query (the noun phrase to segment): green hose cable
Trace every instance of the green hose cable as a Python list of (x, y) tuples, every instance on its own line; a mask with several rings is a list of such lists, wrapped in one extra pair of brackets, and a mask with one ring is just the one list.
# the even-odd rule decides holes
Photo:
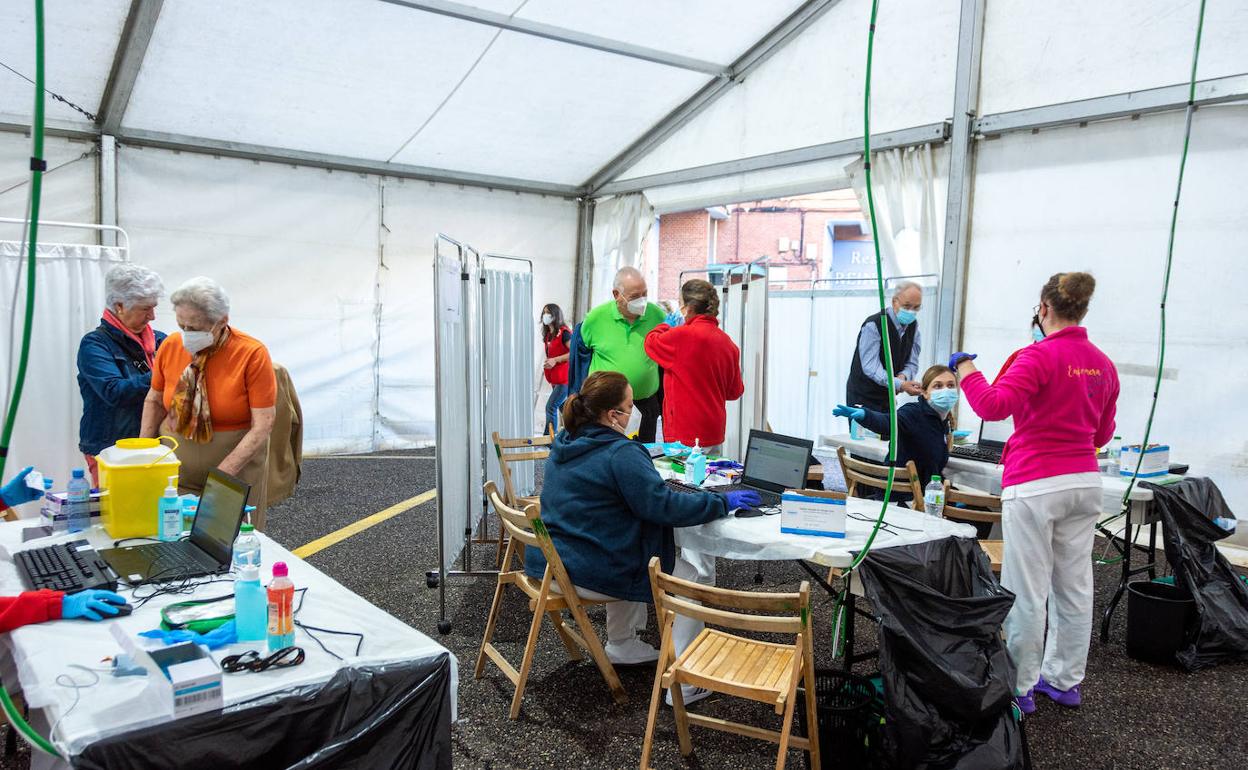
[[(21, 397), (29, 359), (35, 301), (37, 239), (44, 163), (43, 154), (45, 120), (44, 111), (44, 15), (43, 0), (34, 0), (35, 12), (35, 96), (32, 130), (31, 178), (28, 235), (26, 307), (20, 357), (15, 382), (0, 441), (0, 480), (3, 476), (9, 446)], [(0, 706), (11, 723), (32, 745), (53, 756), (61, 756), (55, 747), (29, 724), (18, 711), (5, 686), (0, 685)]]
[[(839, 653), (843, 640), (847, 596), (854, 571), (866, 557), (884, 521), (894, 484), (898, 435), (897, 413), (895, 391), (891, 386), (895, 375), (891, 352), (883, 275), (882, 259), (878, 237), (874, 237), (873, 242), (877, 275), (876, 276), (878, 299), (881, 311), (880, 322), (881, 343), (883, 347), (887, 378), (890, 385), (886, 389), (888, 394), (890, 422), (889, 467), (884, 498), (880, 512), (865, 543), (844, 573), (844, 586), (838, 599), (835, 614), (836, 635), (834, 652)], [(871, 8), (865, 74), (863, 121), (864, 129), (864, 168), (869, 217), (874, 234), (877, 227), (871, 171), (870, 128), (871, 80), (874, 38), (878, 11), (878, 0), (873, 0)]]
[(1160, 332), (1157, 367), (1149, 412), (1137, 462), (1121, 501), (1120, 512), (1098, 523), (1098, 528), (1128, 514), (1130, 505), (1130, 496), (1139, 477), (1144, 455), (1143, 449), (1147, 448), (1153, 426), (1163, 374), (1166, 349), (1166, 304), (1169, 290), (1181, 193), (1190, 144), (1193, 115), (1195, 111), (1195, 94), (1197, 73), (1205, 10), (1205, 0), (1201, 0), (1199, 11), (1189, 78), (1189, 96), (1186, 108), (1184, 136), (1170, 223), (1160, 306)]

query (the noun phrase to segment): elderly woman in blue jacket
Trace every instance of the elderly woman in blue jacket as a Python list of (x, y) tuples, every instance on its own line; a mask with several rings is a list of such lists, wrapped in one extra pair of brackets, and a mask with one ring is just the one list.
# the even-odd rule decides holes
[(98, 472), (95, 456), (121, 438), (139, 437), (144, 399), (150, 389), (151, 373), (156, 351), (166, 335), (152, 328), (156, 307), (163, 292), (162, 281), (156, 273), (138, 265), (123, 263), (111, 268), (106, 275), (106, 306), (99, 326), (82, 337), (77, 356), (78, 382), (83, 402), (83, 415), (80, 424), (80, 451), (84, 454), (94, 485), (98, 486)]
[[(726, 516), (731, 509), (757, 504), (758, 500), (734, 499), (734, 494), (748, 498), (754, 492), (734, 492), (727, 495), (675, 493), (664, 484), (644, 446), (628, 439), (623, 432), (633, 408), (632, 390), (623, 374), (601, 370), (588, 376), (578, 393), (569, 397), (562, 409), (564, 429), (557, 435), (545, 467), (541, 501), (543, 521), (578, 593), (588, 598), (621, 600), (606, 605), (607, 643), (604, 650), (614, 665), (642, 664), (657, 660), (658, 650), (637, 638), (637, 631), (646, 627), (646, 604), (653, 600), (646, 566), (650, 558), (659, 555), (664, 571), (671, 572), (675, 563), (674, 527), (694, 526)], [(529, 575), (541, 579), (546, 565), (540, 550), (527, 548), (524, 567)]]

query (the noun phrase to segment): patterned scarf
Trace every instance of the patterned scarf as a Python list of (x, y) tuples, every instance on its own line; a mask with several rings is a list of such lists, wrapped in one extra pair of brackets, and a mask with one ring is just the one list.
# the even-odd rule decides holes
[(191, 362), (183, 371), (176, 386), (170, 410), (177, 433), (197, 443), (204, 444), (209, 443), (213, 437), (212, 419), (209, 404), (205, 373), (208, 358), (225, 345), (230, 335), (230, 330), (228, 326), (222, 330), (220, 338), (207, 348), (194, 355)]
[(122, 323), (118, 317), (110, 310), (106, 309), (101, 320), (120, 331), (130, 339), (137, 343), (143, 351), (149, 370), (153, 368), (156, 345), (153, 328), (149, 325), (145, 325), (143, 331), (137, 335)]

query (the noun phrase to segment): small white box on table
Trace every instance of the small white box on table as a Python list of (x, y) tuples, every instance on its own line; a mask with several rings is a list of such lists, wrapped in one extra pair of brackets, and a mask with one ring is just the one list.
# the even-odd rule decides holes
[[(1151, 444), (1143, 452), (1143, 461), (1140, 467), (1139, 474), (1140, 478), (1162, 476), (1169, 474), (1169, 455), (1170, 449), (1169, 445)], [(1137, 463), (1140, 463), (1141, 451), (1140, 445), (1129, 445), (1122, 447), (1120, 458), (1120, 475), (1128, 477), (1134, 475)]]
[(805, 490), (786, 490), (781, 497), (781, 533), (840, 538), (844, 538), (846, 534), (847, 509), (845, 493), (833, 491)]

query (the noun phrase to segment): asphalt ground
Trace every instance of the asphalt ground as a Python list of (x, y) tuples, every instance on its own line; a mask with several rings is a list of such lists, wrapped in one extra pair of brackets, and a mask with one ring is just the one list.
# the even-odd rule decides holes
[[(636, 768), (653, 680), (653, 667), (619, 668), (629, 699), (616, 705), (592, 662), (571, 663), (551, 627), (545, 625), (518, 720), (506, 718), (513, 688), (492, 663), (477, 680), (473, 669), (495, 583), (489, 578), (453, 578), (446, 590), (450, 634), (438, 635), (438, 591), (427, 588), (425, 573), (436, 566), (436, 502), (428, 501), (309, 556), (309, 562), (380, 607), (444, 644), (459, 660), (459, 716), (453, 731), (455, 767), (488, 770), (508, 768)], [(1093, 636), (1082, 709), (1065, 710), (1039, 696), (1039, 710), (1025, 722), (1034, 767), (1040, 770), (1094, 768), (1248, 768), (1248, 664), (1226, 665), (1194, 673), (1137, 662), (1125, 655), (1126, 601), (1116, 613), (1108, 645)], [(269, 535), (292, 549), (435, 487), (432, 449), (408, 452), (382, 452), (369, 459), (309, 458), (295, 497), (269, 510)], [(670, 710), (662, 707), (652, 763), (655, 768), (758, 768), (774, 766), (774, 745), (712, 731), (693, 730), (694, 755), (686, 761), (680, 756)], [(794, 590), (806, 574), (794, 563), (766, 562), (762, 586), (754, 583), (755, 563), (718, 561), (719, 585), (749, 590)], [(531, 617), (515, 591), (506, 599), (495, 642), (517, 666)], [(702, 713), (778, 728), (780, 718), (763, 706), (716, 694), (692, 708)], [(831, 666), (832, 602), (812, 585), (817, 666)], [(1120, 573), (1117, 567), (1096, 567), (1096, 618), (1106, 606)], [(860, 621), (856, 638), (860, 650), (875, 647), (875, 624)], [(1, 768), (27, 768), (25, 749), (0, 761)], [(494, 546), (475, 546), (477, 566), (492, 564)], [(601, 607), (589, 611), (600, 638), (606, 638)], [(789, 767), (805, 767), (801, 753), (791, 751)], [(653, 616), (644, 638), (657, 645)]]

